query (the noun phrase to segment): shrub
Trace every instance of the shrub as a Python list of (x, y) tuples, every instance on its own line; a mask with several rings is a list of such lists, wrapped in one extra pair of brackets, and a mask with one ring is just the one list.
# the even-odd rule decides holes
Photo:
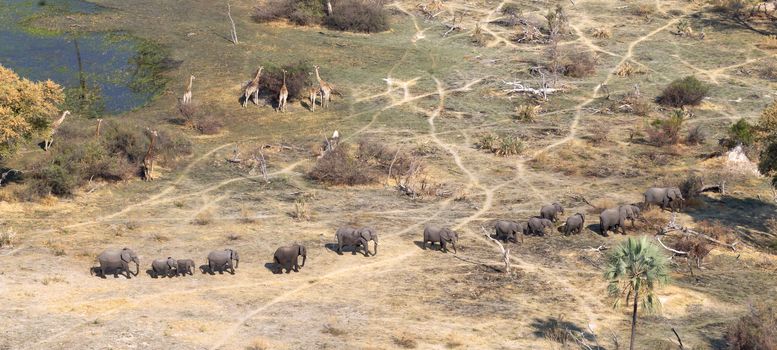
[(777, 310), (774, 306), (760, 305), (751, 305), (748, 313), (732, 324), (730, 324), (725, 334), (725, 338), (728, 343), (728, 349), (737, 350), (770, 350), (777, 349)]
[(703, 181), (702, 177), (695, 175), (691, 174), (677, 186), (681, 191), (684, 199), (689, 200), (697, 196), (700, 192), (703, 186)]
[(593, 75), (596, 71), (597, 56), (590, 51), (585, 51), (579, 48), (573, 48), (571, 53), (567, 53), (566, 58), (566, 62), (564, 66), (564, 75), (577, 78)]
[(404, 333), (391, 337), (394, 344), (402, 348), (409, 349), (413, 349), (417, 348), (418, 344), (416, 340), (412, 338), (409, 334)]
[(205, 135), (211, 135), (218, 134), (223, 126), (223, 122), (221, 120), (211, 116), (201, 117), (196, 119), (193, 126), (195, 130)]
[(705, 141), (707, 136), (704, 128), (700, 125), (696, 125), (688, 131), (688, 135), (687, 135), (685, 143), (689, 145), (696, 145), (701, 144)]
[(771, 61), (767, 61), (762, 64), (758, 69), (759, 75), (762, 79), (773, 81), (777, 81), (777, 64)]
[(345, 143), (341, 143), (334, 149), (325, 153), (322, 157), (318, 159), (314, 167), (308, 174), (309, 178), (329, 184), (334, 185), (355, 185), (371, 183), (377, 180), (377, 175), (369, 166), (365, 161), (358, 159), (351, 155), (349, 145)]
[(213, 215), (214, 217), (213, 211), (209, 209), (206, 209), (196, 214), (192, 222), (193, 224), (198, 225), (206, 225), (210, 224), (213, 220)]
[(676, 110), (667, 119), (657, 119), (653, 121), (647, 131), (648, 142), (653, 145), (658, 146), (662, 146), (672, 144), (677, 144), (679, 141), (679, 133), (684, 121), (684, 114), (682, 111)]
[(13, 247), (16, 240), (16, 235), (15, 231), (11, 228), (6, 229), (0, 232), (0, 247)]
[(51, 164), (36, 171), (30, 184), (29, 189), (29, 199), (35, 199), (49, 195), (62, 196), (70, 196), (76, 188), (78, 183), (76, 177), (65, 168), (57, 164)]
[(333, 13), (325, 18), (324, 22), (329, 28), (345, 31), (372, 33), (385, 31), (389, 29), (389, 19), (387, 11), (384, 9), (382, 0), (339, 0), (333, 4)]
[(676, 107), (682, 107), (686, 105), (698, 105), (709, 92), (709, 86), (693, 76), (687, 76), (687, 77), (673, 81), (666, 87), (658, 98), (658, 102), (665, 105)]
[(310, 74), (314, 69), (312, 65), (307, 61), (300, 61), (295, 63), (284, 65), (280, 67), (269, 65), (265, 65), (260, 82), (260, 91), (265, 95), (269, 95), (270, 99), (277, 100), (283, 81), (283, 75), (282, 70), (287, 70), (286, 83), (289, 94), (289, 100), (308, 97), (305, 93), (306, 88), (314, 84)]

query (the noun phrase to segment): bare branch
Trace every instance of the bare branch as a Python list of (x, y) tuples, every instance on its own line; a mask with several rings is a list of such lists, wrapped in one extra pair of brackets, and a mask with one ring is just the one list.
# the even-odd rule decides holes
[(235, 45), (239, 44), (238, 38), (237, 36), (235, 23), (231, 15), (231, 6), (228, 0), (227, 3), (228, 10), (227, 14), (229, 19), (231, 23), (231, 40)]
[(690, 253), (673, 249), (666, 246), (660, 239), (661, 238), (657, 236), (655, 237), (662, 247), (676, 254), (681, 255), (686, 255), (686, 256)]
[(505, 273), (509, 274), (510, 272), (510, 260), (509, 253), (510, 255), (510, 250), (505, 248), (499, 241), (490, 236), (488, 232), (485, 228), (481, 226), (481, 228), (483, 232), (485, 237), (497, 244), (497, 245), (500, 249), (502, 253), (502, 256), (503, 262), (505, 266)]

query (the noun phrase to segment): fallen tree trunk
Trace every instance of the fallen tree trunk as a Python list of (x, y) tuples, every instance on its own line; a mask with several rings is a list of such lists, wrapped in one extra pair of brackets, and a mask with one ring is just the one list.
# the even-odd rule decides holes
[(730, 244), (723, 242), (703, 233), (695, 231), (689, 228), (680, 225), (676, 223), (676, 214), (672, 212), (672, 217), (667, 225), (661, 229), (658, 233), (660, 235), (665, 235), (671, 232), (680, 232), (686, 235), (690, 235), (697, 236), (709, 241), (728, 248), (736, 252), (736, 245), (740, 243), (739, 241)]

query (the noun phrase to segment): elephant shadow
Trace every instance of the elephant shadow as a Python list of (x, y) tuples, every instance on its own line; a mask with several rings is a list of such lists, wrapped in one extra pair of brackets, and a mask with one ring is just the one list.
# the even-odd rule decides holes
[(340, 255), (344, 255), (341, 253), (347, 252), (351, 252), (351, 255), (356, 255), (358, 251), (359, 252), (364, 250), (363, 249), (361, 245), (353, 246), (343, 246), (342, 250), (339, 254), (338, 251), (338, 244), (336, 243), (328, 243), (324, 245), (326, 249), (335, 253), (337, 253)]
[[(555, 340), (563, 343), (568, 332), (572, 332), (578, 334), (586, 340), (591, 342), (596, 341), (596, 336), (589, 331), (585, 330), (573, 323), (565, 320), (561, 317), (550, 317), (545, 319), (535, 318), (532, 322), (530, 326), (534, 328), (533, 335), (540, 338)], [(605, 348), (598, 346), (591, 346), (590, 349), (599, 350), (605, 350)]]
[(159, 275), (154, 272), (153, 269), (149, 269), (145, 271), (148, 276), (155, 279), (167, 277), (168, 278), (176, 277), (176, 275), (171, 273), (172, 274), (164, 275)]
[(115, 278), (126, 278), (125, 274), (128, 273), (134, 276), (132, 272), (127, 272), (121, 268), (110, 269), (106, 268), (103, 272), (100, 266), (94, 266), (90, 268), (90, 274), (106, 280), (111, 274)]
[(277, 264), (274, 262), (269, 262), (264, 264), (264, 267), (268, 270), (274, 274), (282, 274), (282, 269), (279, 264)]
[(425, 243), (421, 241), (413, 241), (414, 244), (419, 248), (423, 250), (431, 250), (442, 251), (442, 247), (439, 243), (432, 243), (428, 245), (427, 244), (425, 248)]
[(234, 273), (223, 269), (217, 269), (216, 271), (212, 270), (208, 264), (204, 264), (199, 266), (199, 271), (203, 274), (215, 275), (217, 271), (220, 275), (226, 272), (230, 274), (234, 275)]
[(99, 267), (90, 267), (90, 275), (93, 275), (103, 279), (107, 279), (107, 274), (102, 274), (101, 272), (101, 268)]

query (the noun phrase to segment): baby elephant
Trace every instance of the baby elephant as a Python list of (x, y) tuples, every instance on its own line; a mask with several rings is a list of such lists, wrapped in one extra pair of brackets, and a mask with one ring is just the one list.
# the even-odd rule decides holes
[(551, 220), (552, 222), (556, 222), (558, 219), (558, 214), (563, 214), (564, 210), (562, 206), (558, 203), (554, 203), (550, 205), (546, 205), (541, 208), (540, 214), (539, 218)]
[(178, 264), (176, 260), (170, 257), (164, 259), (157, 259), (152, 262), (152, 277), (156, 278), (159, 276), (165, 276), (170, 277), (173, 275), (177, 275), (177, 268)]
[(528, 231), (527, 229), (528, 234), (543, 236), (546, 235), (544, 231), (546, 227), (552, 227), (554, 226), (552, 221), (548, 219), (536, 217), (533, 217), (528, 220), (527, 225)]
[(184, 275), (184, 277), (187, 273), (193, 276), (193, 272), (195, 268), (195, 264), (193, 260), (189, 259), (179, 259), (177, 261), (176, 276), (180, 275)]
[(585, 223), (585, 218), (584, 214), (580, 213), (576, 213), (568, 218), (567, 219), (563, 227), (563, 231), (564, 235), (569, 235), (573, 233), (577, 234), (581, 233)]
[[(302, 245), (294, 244), (292, 245), (278, 248), (274, 254), (273, 260), (276, 265), (276, 268), (274, 272), (281, 273), (285, 268), (288, 274), (292, 269), (296, 272), (299, 272), (299, 267), (304, 267), (306, 260), (306, 248)], [(299, 266), (298, 260), (299, 256), (302, 256), (302, 264)]]
[(426, 242), (430, 242), (430, 247), (433, 248), (435, 242), (440, 242), (440, 250), (444, 252), (448, 252), (447, 247), (447, 243), (451, 244), (456, 255), (457, 251), (458, 234), (448, 228), (443, 228), (433, 225), (426, 225), (424, 230), (422, 246), (426, 250)]
[(523, 234), (527, 229), (527, 224), (504, 220), (499, 220), (494, 224), (496, 237), (498, 240), (517, 242), (516, 236), (520, 235), (521, 241), (523, 244)]

